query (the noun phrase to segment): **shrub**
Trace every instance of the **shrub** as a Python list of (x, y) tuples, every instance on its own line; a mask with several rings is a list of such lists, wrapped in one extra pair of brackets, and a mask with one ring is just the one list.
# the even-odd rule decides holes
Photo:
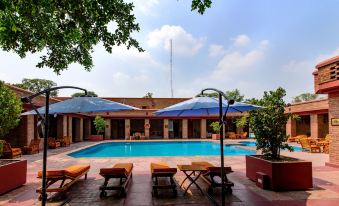
[(104, 134), (103, 133), (105, 130), (105, 122), (104, 118), (103, 118), (100, 116), (96, 116), (94, 122), (95, 128), (98, 135), (100, 134)]
[(220, 132), (220, 126), (219, 121), (214, 121), (216, 122), (212, 122), (210, 125), (210, 126), (215, 134), (219, 134)]

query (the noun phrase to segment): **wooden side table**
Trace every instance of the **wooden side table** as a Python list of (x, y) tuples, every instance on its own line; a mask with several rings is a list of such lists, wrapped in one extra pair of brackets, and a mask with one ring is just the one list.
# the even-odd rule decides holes
[[(187, 179), (191, 182), (187, 187), (184, 192), (184, 196), (185, 195), (190, 187), (194, 184), (199, 189), (202, 194), (204, 194), (201, 188), (196, 182), (202, 173), (206, 171), (206, 168), (202, 166), (198, 165), (177, 165), (178, 169), (183, 172), (186, 176), (186, 177), (182, 182), (180, 185), (181, 188), (182, 186)], [(194, 178), (192, 177), (195, 173), (196, 174)]]

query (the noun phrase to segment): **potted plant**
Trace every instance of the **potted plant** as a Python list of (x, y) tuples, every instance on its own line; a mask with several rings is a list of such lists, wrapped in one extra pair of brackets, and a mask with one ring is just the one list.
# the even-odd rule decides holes
[(220, 126), (219, 121), (214, 121), (216, 122), (213, 122), (210, 124), (210, 128), (211, 126), (213, 132), (212, 135), (212, 139), (215, 140), (219, 140), (220, 138)]
[(92, 135), (90, 136), (90, 140), (95, 141), (99, 141), (103, 140), (103, 132), (104, 134), (106, 124), (104, 118), (103, 118), (100, 116), (96, 116), (93, 122), (94, 122), (95, 129), (97, 134), (96, 135)]
[[(2, 139), (8, 134), (10, 130), (17, 126), (20, 120), (20, 114), (22, 110), (21, 102), (16, 96), (16, 94), (7, 87), (4, 82), (0, 81), (0, 139)], [(0, 159), (0, 191), (0, 195), (11, 190), (20, 186), (26, 183), (27, 167), (27, 160)], [(4, 148), (4, 141), (0, 141), (0, 158), (1, 158)]]
[(299, 190), (311, 188), (313, 187), (312, 180), (312, 162), (305, 161), (280, 155), (280, 150), (288, 150), (293, 151), (293, 148), (286, 143), (287, 138), (285, 130), (285, 126), (289, 117), (294, 118), (293, 116), (284, 113), (285, 109), (285, 103), (283, 99), (286, 93), (283, 88), (279, 88), (275, 91), (265, 92), (263, 98), (259, 100), (252, 99), (249, 103), (256, 104), (264, 107), (263, 108), (255, 111), (251, 111), (249, 117), (250, 126), (256, 137), (257, 144), (257, 150), (261, 151), (262, 155), (246, 155), (246, 176), (257, 183), (257, 185), (261, 187), (278, 191), (283, 190)]

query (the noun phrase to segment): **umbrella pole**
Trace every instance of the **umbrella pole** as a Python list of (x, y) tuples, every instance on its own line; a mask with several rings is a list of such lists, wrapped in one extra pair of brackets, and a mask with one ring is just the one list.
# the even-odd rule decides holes
[(41, 193), (42, 201), (42, 206), (45, 206), (46, 204), (47, 197), (46, 192), (46, 176), (47, 158), (47, 153), (48, 141), (48, 137), (49, 119), (49, 101), (50, 91), (46, 92), (45, 100), (45, 112), (44, 131), (44, 138), (43, 157), (43, 163), (42, 182), (42, 195)]
[(221, 126), (220, 129), (220, 141), (221, 163), (221, 183), (222, 201), (221, 199), (222, 206), (225, 206), (225, 198), (224, 181), (224, 153), (223, 138), (224, 134), (223, 130), (224, 128), (223, 124), (223, 119), (222, 102), (222, 95), (223, 94), (219, 93), (219, 125)]

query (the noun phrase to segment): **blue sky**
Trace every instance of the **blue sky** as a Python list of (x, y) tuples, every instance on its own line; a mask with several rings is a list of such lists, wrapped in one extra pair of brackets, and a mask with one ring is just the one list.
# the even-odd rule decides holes
[[(312, 73), (316, 64), (320, 61), (335, 55), (339, 55), (339, 26), (337, 14), (338, 1), (330, 0), (274, 0), (216, 0), (203, 16), (190, 11), (190, 0), (134, 0), (135, 8), (134, 12), (141, 27), (141, 32), (133, 34), (147, 52), (139, 53), (135, 50), (128, 50), (123, 46), (114, 48), (113, 54), (106, 53), (102, 45), (97, 45), (93, 54), (94, 66), (91, 72), (87, 72), (78, 65), (71, 65), (68, 70), (57, 76), (49, 68), (39, 69), (34, 67), (39, 60), (39, 54), (29, 55), (24, 59), (20, 59), (16, 54), (0, 51), (0, 79), (10, 83), (18, 83), (24, 78), (40, 78), (51, 79), (60, 85), (71, 85), (83, 87), (89, 90), (93, 90), (101, 96), (140, 97), (149, 92), (153, 92), (155, 97), (170, 97), (169, 72), (169, 39), (173, 39), (173, 67), (174, 97), (190, 97), (200, 92), (202, 88), (213, 87), (223, 90), (229, 90), (237, 88), (248, 98), (255, 97), (261, 97), (264, 91), (275, 89), (280, 85), (287, 90), (286, 100), (290, 101), (292, 97), (305, 92), (314, 92), (313, 79)], [(76, 91), (70, 90), (62, 90), (60, 96), (69, 95)]]

